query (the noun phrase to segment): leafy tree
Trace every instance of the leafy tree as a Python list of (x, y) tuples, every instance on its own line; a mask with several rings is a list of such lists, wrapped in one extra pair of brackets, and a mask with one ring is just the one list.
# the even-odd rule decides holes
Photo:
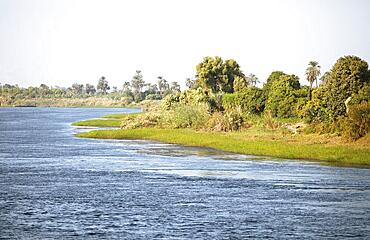
[(107, 92), (110, 88), (108, 84), (108, 82), (104, 76), (102, 76), (99, 80), (97, 87), (97, 90), (102, 93), (105, 94), (107, 94)]
[(266, 109), (271, 110), (273, 115), (279, 117), (291, 117), (296, 115), (295, 111), (296, 109), (296, 105), (298, 101), (298, 91), (300, 88), (299, 78), (294, 75), (281, 75), (278, 80), (273, 81), (269, 92), (266, 104)]
[(317, 79), (320, 74), (320, 68), (321, 68), (317, 61), (310, 61), (306, 70), (306, 74), (305, 72), (308, 81), (310, 85), (309, 86), (309, 97), (311, 100), (311, 94), (313, 82), (316, 81), (316, 87), (318, 87)]
[(325, 78), (324, 83), (312, 93), (312, 100), (307, 104), (306, 111), (306, 117), (311, 121), (315, 119), (323, 121), (330, 121), (335, 120), (340, 116), (346, 115), (346, 110), (345, 101), (350, 97), (356, 96), (370, 81), (370, 75), (367, 62), (355, 56), (346, 56), (339, 58)]
[(86, 94), (90, 95), (94, 95), (96, 93), (96, 89), (95, 89), (94, 85), (88, 84), (85, 85), (85, 90)]
[(202, 87), (206, 89), (210, 90), (214, 93), (219, 92), (219, 91), (232, 93), (234, 91), (233, 84), (235, 77), (244, 77), (244, 75), (240, 69), (240, 67), (236, 61), (232, 59), (227, 60), (223, 61), (221, 57), (215, 56), (217, 57), (205, 57), (202, 62), (197, 65), (196, 68), (197, 84)]
[(142, 100), (143, 100), (142, 91), (143, 88), (145, 84), (145, 81), (143, 80), (143, 76), (140, 70), (136, 70), (136, 72), (131, 81), (131, 83), (134, 99), (137, 103), (138, 102)]
[(272, 86), (274, 82), (279, 80), (281, 76), (286, 76), (288, 75), (281, 71), (273, 71), (269, 76), (266, 82), (263, 86), (264, 95), (267, 97), (269, 94)]

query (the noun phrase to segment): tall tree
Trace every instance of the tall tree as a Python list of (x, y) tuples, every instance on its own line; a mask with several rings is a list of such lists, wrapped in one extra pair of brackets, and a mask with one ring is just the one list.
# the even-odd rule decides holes
[(134, 97), (134, 100), (137, 102), (141, 101), (143, 96), (142, 95), (142, 90), (145, 84), (145, 82), (142, 75), (141, 70), (136, 70), (136, 72), (131, 81), (131, 84)]
[(316, 81), (316, 87), (318, 87), (317, 79), (320, 74), (320, 68), (321, 68), (318, 62), (314, 61), (310, 61), (306, 70), (306, 74), (305, 72), (308, 81), (310, 85), (309, 90), (309, 97), (311, 100), (311, 94), (313, 82)]
[(122, 90), (122, 94), (127, 97), (130, 96), (132, 96), (131, 86), (130, 82), (125, 82), (123, 85)]
[(162, 96), (162, 99), (166, 94), (166, 92), (168, 92), (170, 88), (168, 83), (166, 79), (165, 80), (162, 76), (158, 76), (157, 81), (158, 88), (161, 96)]
[(107, 94), (107, 92), (110, 88), (108, 84), (108, 82), (104, 76), (102, 76), (99, 80), (97, 87), (97, 90), (102, 93), (105, 94)]
[(241, 70), (239, 65), (235, 60), (231, 59), (223, 61), (221, 57), (215, 56), (217, 57), (205, 57), (201, 63), (196, 66), (196, 70), (197, 84), (202, 87), (210, 90), (213, 92), (219, 92), (219, 91), (232, 93), (234, 89), (233, 88), (233, 84), (235, 77), (245, 77)]

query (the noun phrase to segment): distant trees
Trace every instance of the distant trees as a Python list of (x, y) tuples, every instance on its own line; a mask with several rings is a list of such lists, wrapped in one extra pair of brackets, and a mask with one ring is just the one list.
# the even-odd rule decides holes
[(256, 86), (259, 81), (258, 80), (257, 76), (251, 73), (252, 74), (250, 74), (246, 77), (248, 84), (248, 85), (252, 86)]
[(94, 86), (95, 85), (87, 84), (85, 86), (85, 91), (87, 95), (94, 95), (96, 92), (96, 90)]
[(190, 78), (186, 78), (185, 83), (186, 87), (189, 87), (187, 88), (192, 89), (197, 87), (196, 82), (196, 80)]
[(181, 92), (180, 86), (176, 81), (172, 81), (174, 82), (171, 82), (170, 90), (175, 93), (180, 92)]
[(83, 84), (74, 83), (71, 88), (72, 92), (74, 96), (78, 96), (82, 95), (83, 91)]
[(108, 82), (104, 76), (103, 76), (99, 79), (97, 87), (98, 92), (105, 94), (107, 94), (107, 91), (110, 90), (110, 86), (109, 88)]

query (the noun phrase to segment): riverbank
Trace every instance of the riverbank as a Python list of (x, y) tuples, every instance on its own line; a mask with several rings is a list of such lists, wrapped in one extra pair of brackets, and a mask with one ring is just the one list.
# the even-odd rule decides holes
[[(352, 143), (348, 143), (342, 142), (340, 138), (335, 136), (312, 134), (299, 134), (295, 135), (289, 134), (282, 134), (278, 131), (255, 128), (234, 132), (220, 132), (198, 131), (190, 129), (148, 128), (140, 128), (138, 129), (130, 129), (96, 130), (77, 134), (76, 137), (108, 139), (126, 139), (151, 140), (188, 146), (207, 147), (229, 152), (252, 155), (268, 156), (286, 159), (299, 159), (323, 161), (331, 164), (344, 166), (353, 165), (370, 166), (370, 159), (369, 136)], [(86, 127), (90, 122), (84, 121)], [(103, 122), (107, 124), (101, 126), (107, 127), (108, 122)], [(98, 125), (89, 125), (93, 127)], [(99, 120), (102, 121), (110, 121), (108, 120)]]
[(9, 102), (3, 101), (0, 100), (0, 107), (61, 107), (84, 108), (140, 108), (145, 109), (150, 108), (154, 105), (158, 105), (160, 101), (152, 100), (145, 100), (138, 103), (133, 102), (129, 104), (127, 101), (119, 99), (113, 99), (106, 97), (102, 96), (100, 97), (72, 98), (40, 98), (20, 99)]

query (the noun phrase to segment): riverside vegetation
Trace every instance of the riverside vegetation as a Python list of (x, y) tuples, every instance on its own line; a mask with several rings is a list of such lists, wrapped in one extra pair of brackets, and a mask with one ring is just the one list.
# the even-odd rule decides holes
[(273, 156), (283, 158), (322, 160), (340, 165), (356, 164), (361, 165), (370, 165), (370, 149), (369, 145), (370, 111), (369, 101), (370, 91), (370, 72), (366, 62), (355, 56), (347, 56), (339, 58), (334, 66), (319, 79), (320, 67), (317, 62), (310, 62), (305, 73), (310, 86), (301, 86), (297, 76), (278, 71), (273, 71), (261, 89), (256, 86), (257, 78), (252, 74), (246, 77), (235, 60), (223, 60), (219, 57), (207, 57), (196, 66), (197, 74), (194, 80), (187, 79), (188, 90), (169, 94), (160, 102), (149, 107), (150, 110), (135, 114), (118, 114), (106, 116), (102, 119), (90, 120), (73, 123), (78, 126), (103, 126), (120, 127), (121, 129), (91, 131), (78, 134), (79, 137), (125, 139), (140, 139), (155, 140), (192, 146), (210, 147), (231, 152), (247, 154)]

